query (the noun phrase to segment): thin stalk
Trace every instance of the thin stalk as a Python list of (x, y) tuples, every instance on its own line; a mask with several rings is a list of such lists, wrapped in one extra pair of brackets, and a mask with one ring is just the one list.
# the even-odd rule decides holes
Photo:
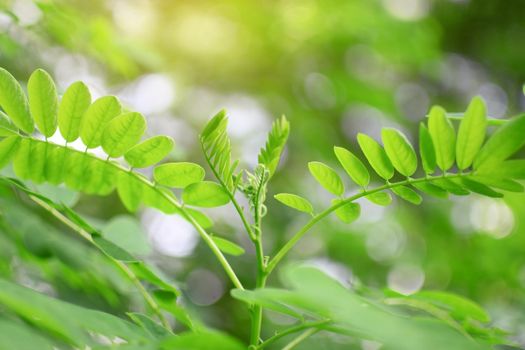
[(283, 348), (283, 350), (290, 350), (294, 348), (303, 341), (314, 334), (320, 331), (320, 329), (316, 328), (312, 328), (307, 330), (300, 335), (294, 339)]
[(371, 190), (366, 190), (349, 197), (331, 206), (313, 217), (309, 222), (296, 232), (288, 242), (282, 247), (268, 264), (266, 269), (266, 273), (269, 274), (274, 270), (277, 265), (284, 257), (297, 243), (314, 225), (339, 208), (358, 199), (369, 195), (378, 192), (400, 186), (424, 182), (430, 182), (437, 179), (448, 178), (455, 178), (469, 175), (469, 173), (463, 173), (461, 174), (452, 174), (440, 176), (429, 176), (424, 178), (414, 179), (409, 179), (393, 183), (389, 183)]
[(264, 348), (272, 344), (282, 338), (288, 335), (312, 328), (316, 328), (317, 329), (322, 327), (330, 322), (330, 320), (324, 320), (322, 321), (312, 322), (300, 324), (282, 331), (274, 335), (255, 347), (255, 350), (259, 350)]
[[(195, 227), (201, 237), (212, 251), (235, 286), (239, 289), (244, 289), (231, 266), (210, 236), (184, 209), (182, 205), (174, 198), (163, 191), (162, 191), (147, 179), (128, 169), (114, 162), (107, 162), (106, 164), (112, 166), (120, 171), (128, 172), (138, 180), (148, 186), (158, 194), (162, 196), (173, 205), (181, 212), (184, 213), (184, 217)], [(66, 147), (69, 151), (80, 153), (97, 160), (101, 160), (101, 159), (87, 152), (87, 147), (84, 152)], [(62, 145), (54, 144), (60, 147), (65, 147)]]
[[(126, 264), (114, 258), (103, 252), (101, 252), (127, 276), (159, 319), (164, 327), (170, 330), (172, 329), (168, 321), (162, 313), (160, 308), (154, 299), (145, 288), (138, 278)], [(29, 198), (41, 207), (47, 211), (64, 224), (76, 232), (83, 238), (98, 248), (91, 235), (68, 218), (59, 211), (37, 197), (29, 194)]]

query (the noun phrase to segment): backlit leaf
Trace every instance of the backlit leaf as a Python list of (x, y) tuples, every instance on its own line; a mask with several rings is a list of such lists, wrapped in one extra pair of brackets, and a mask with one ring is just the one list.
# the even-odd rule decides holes
[(420, 191), (431, 196), (433, 196), (439, 198), (447, 198), (448, 196), (448, 192), (443, 189), (431, 183), (425, 182), (419, 182), (417, 183), (412, 183), (412, 185)]
[(115, 96), (106, 96), (98, 99), (89, 106), (82, 118), (80, 126), (80, 136), (84, 144), (89, 148), (94, 148), (100, 146), (104, 129), (111, 120), (121, 113), (121, 104)]
[(420, 123), (419, 134), (419, 149), (423, 168), (426, 174), (430, 174), (434, 173), (436, 166), (436, 153), (432, 139), (430, 134), (424, 123)]
[(30, 111), (39, 130), (45, 137), (51, 137), (55, 132), (57, 128), (57, 119), (58, 97), (55, 85), (48, 73), (41, 69), (36, 69), (31, 75), (28, 81), (28, 92)]
[(390, 179), (394, 174), (394, 168), (385, 151), (376, 141), (369, 136), (365, 134), (359, 133), (357, 137), (358, 142), (369, 163), (377, 174), (386, 180)]
[(18, 128), (14, 125), (6, 114), (0, 111), (0, 137), (5, 137), (14, 135), (18, 134)]
[(146, 129), (146, 122), (144, 118), (140, 113), (134, 112), (128, 112), (120, 115), (111, 120), (107, 125), (102, 135), (101, 144), (103, 149), (110, 157), (117, 158), (121, 156), (139, 142)]
[(83, 115), (87, 110), (91, 103), (91, 95), (87, 86), (82, 82), (78, 81), (69, 86), (62, 97), (58, 110), (58, 122), (60, 133), (67, 142), (72, 142), (79, 138), (80, 127)]
[(410, 176), (417, 170), (417, 158), (414, 149), (404, 134), (395, 129), (389, 128), (384, 128), (381, 133), (385, 151), (394, 167), (404, 176)]
[(156, 182), (162, 185), (178, 188), (184, 188), (191, 184), (199, 182), (203, 180), (205, 175), (204, 169), (198, 164), (186, 162), (179, 162), (177, 163), (165, 163), (154, 168), (154, 178)]
[(456, 147), (456, 156), (458, 168), (461, 170), (468, 168), (472, 163), (475, 157), (479, 151), (484, 141), (485, 137), (487, 124), (486, 109), (484, 101), (479, 97), (474, 97), (468, 107), (461, 121), (458, 132)]
[(270, 177), (274, 174), (279, 162), (281, 154), (288, 138), (289, 130), (289, 124), (286, 118), (283, 116), (277, 120), (273, 123), (272, 128), (269, 134), (265, 147), (261, 150), (259, 154), (258, 159), (259, 164), (263, 164), (268, 169), (270, 173)]
[(21, 137), (14, 135), (15, 136), (10, 136), (0, 141), (0, 169), (7, 165), (15, 155), (17, 151), (21, 141)]
[(428, 129), (432, 139), (436, 154), (436, 160), (437, 164), (442, 171), (446, 171), (454, 164), (456, 148), (456, 139), (454, 127), (446, 116), (446, 113), (444, 109), (438, 106), (433, 106), (429, 114), (428, 125)]
[(390, 193), (386, 192), (374, 192), (374, 193), (367, 195), (366, 198), (373, 203), (379, 205), (383, 206), (387, 206), (391, 204), (392, 200)]
[(174, 142), (172, 138), (167, 136), (160, 135), (148, 139), (138, 144), (125, 153), (124, 157), (129, 164), (131, 166), (135, 168), (144, 168), (158, 163), (170, 153), (174, 146)]
[(328, 191), (335, 195), (341, 196), (344, 192), (344, 186), (338, 174), (330, 167), (320, 162), (309, 162), (308, 165), (310, 172), (317, 181)]
[(274, 198), (285, 205), (297, 210), (303, 212), (311, 214), (313, 213), (313, 207), (309, 201), (299, 196), (294, 194), (285, 193), (275, 194)]
[(393, 193), (400, 197), (401, 198), (413, 204), (417, 205), (421, 204), (422, 200), (422, 197), (416, 192), (410, 188), (406, 186), (397, 186), (399, 187), (394, 187), (391, 189)]
[(131, 212), (135, 212), (140, 205), (144, 192), (143, 188), (139, 180), (131, 173), (123, 172), (118, 175), (117, 191), (125, 207)]
[(0, 68), (0, 105), (15, 125), (27, 134), (31, 134), (34, 130), (34, 126), (27, 99), (19, 83), (7, 70)]
[(185, 204), (201, 207), (218, 207), (227, 204), (230, 200), (229, 196), (222, 186), (214, 182), (208, 181), (203, 181), (191, 184), (185, 188), (182, 194), (182, 198)]
[(495, 191), (489, 187), (479, 182), (472, 180), (468, 178), (461, 178), (461, 181), (467, 189), (473, 192), (489, 197), (496, 198), (500, 198), (504, 195), (500, 193)]
[(334, 147), (334, 152), (337, 158), (347, 173), (352, 179), (355, 183), (362, 187), (368, 186), (370, 180), (370, 176), (368, 170), (359, 158), (352, 153), (346, 149), (341, 147)]
[(474, 161), (473, 165), (474, 169), (480, 169), (485, 168), (490, 169), (497, 168), (498, 165), (516, 152), (525, 144), (525, 114), (518, 117), (511, 119), (502, 126), (498, 128), (481, 149)]
[[(348, 202), (335, 210), (336, 215), (343, 223), (349, 224), (359, 218), (361, 211), (361, 206), (357, 203)], [(332, 205), (336, 205), (342, 201), (341, 199), (335, 199), (332, 201)]]

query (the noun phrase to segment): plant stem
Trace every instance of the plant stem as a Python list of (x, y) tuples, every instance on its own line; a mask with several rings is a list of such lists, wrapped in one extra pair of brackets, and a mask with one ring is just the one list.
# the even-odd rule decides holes
[(320, 321), (300, 324), (282, 331), (269, 338), (265, 341), (254, 348), (258, 350), (262, 349), (272, 344), (278, 340), (290, 334), (302, 331), (306, 329), (314, 328), (318, 329), (332, 321), (329, 320)]
[(469, 175), (469, 173), (463, 173), (461, 174), (451, 174), (440, 176), (429, 176), (424, 178), (414, 179), (409, 179), (393, 183), (389, 183), (371, 190), (366, 190), (349, 197), (331, 206), (320, 213), (314, 216), (311, 220), (292, 236), (292, 238), (282, 247), (268, 264), (266, 269), (266, 273), (269, 274), (274, 270), (277, 265), (284, 257), (296, 244), (315, 224), (323, 219), (334, 211), (350, 202), (351, 202), (374, 193), (400, 186), (425, 182), (430, 182), (437, 179), (450, 178), (465, 177)]
[[(123, 272), (131, 281), (135, 286), (146, 302), (157, 316), (165, 328), (171, 330), (171, 327), (168, 321), (161, 312), (160, 308), (154, 299), (144, 287), (138, 278), (126, 264), (114, 258), (103, 252), (102, 253)], [(83, 238), (94, 245), (98, 250), (98, 246), (95, 244), (91, 235), (68, 218), (59, 211), (35, 196), (29, 194), (29, 198), (41, 207), (47, 211), (64, 224), (76, 232)]]
[(310, 328), (294, 339), (283, 348), (283, 350), (290, 350), (297, 346), (300, 343), (309, 337), (316, 333), (320, 331), (320, 329), (316, 328)]

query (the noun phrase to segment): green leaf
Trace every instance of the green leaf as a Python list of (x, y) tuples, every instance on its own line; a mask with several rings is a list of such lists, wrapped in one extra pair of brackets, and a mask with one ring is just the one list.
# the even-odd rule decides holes
[(313, 214), (313, 208), (310, 202), (304, 198), (294, 194), (284, 193), (279, 193), (274, 196), (275, 199), (287, 206), (302, 212)]
[(234, 193), (236, 188), (233, 180), (234, 176), (234, 172), (238, 163), (237, 161), (231, 162), (231, 146), (229, 137), (227, 133), (227, 125), (228, 121), (224, 110), (220, 110), (207, 124), (200, 136), (201, 145), (207, 161), (210, 167), (217, 178), (227, 188), (230, 193)]
[(20, 85), (17, 81), (7, 70), (0, 68), (0, 105), (15, 125), (27, 134), (31, 134), (34, 130), (34, 126), (27, 99)]
[(167, 136), (160, 135), (148, 139), (131, 148), (124, 156), (125, 160), (134, 168), (144, 168), (158, 163), (170, 153), (174, 146), (174, 142), (172, 138)]
[(436, 165), (436, 153), (432, 139), (430, 134), (424, 123), (420, 123), (419, 134), (419, 149), (423, 168), (426, 174), (430, 174), (434, 173)]
[(495, 191), (489, 187), (479, 182), (472, 180), (468, 178), (461, 178), (461, 181), (466, 188), (471, 191), (485, 196), (495, 198), (500, 198), (504, 195), (500, 193)]
[(458, 168), (461, 170), (468, 168), (472, 164), (484, 141), (485, 137), (487, 124), (486, 107), (484, 102), (480, 97), (476, 96), (472, 100), (468, 107), (460, 124), (458, 132), (456, 147), (456, 156)]
[(268, 139), (264, 148), (260, 150), (258, 158), (259, 164), (263, 164), (270, 171), (270, 178), (274, 174), (279, 162), (283, 150), (289, 135), (289, 123), (286, 118), (283, 116), (274, 122), (271, 130), (268, 136)]
[(387, 206), (391, 204), (392, 200), (392, 199), (391, 195), (387, 192), (376, 192), (366, 196), (367, 199), (373, 203), (382, 206)]
[(89, 148), (94, 148), (101, 145), (102, 135), (107, 125), (112, 119), (121, 114), (121, 105), (118, 99), (114, 96), (103, 96), (92, 103), (88, 108), (82, 118), (80, 126), (80, 136), (84, 144)]
[(131, 312), (127, 314), (131, 320), (138, 325), (152, 336), (153, 338), (158, 339), (167, 337), (174, 334), (165, 328), (160, 325), (148, 316), (140, 313)]
[(397, 186), (399, 187), (394, 187), (391, 189), (393, 193), (400, 197), (401, 198), (413, 204), (417, 205), (421, 204), (422, 200), (422, 197), (416, 192), (410, 188), (406, 186)]
[(93, 240), (94, 244), (105, 254), (117, 260), (125, 262), (136, 262), (140, 261), (122, 248), (114, 243), (98, 235), (94, 235)]
[(198, 164), (186, 162), (180, 162), (176, 163), (168, 163), (160, 165), (154, 168), (154, 178), (156, 182), (162, 185), (178, 188), (184, 188), (191, 184), (199, 182), (203, 180), (205, 175), (205, 170)]
[(497, 168), (498, 165), (516, 152), (525, 145), (525, 114), (518, 117), (511, 119), (505, 124), (495, 131), (482, 148), (476, 157), (473, 165), (474, 169), (492, 169)]
[(394, 168), (385, 151), (376, 141), (369, 136), (365, 134), (359, 133), (357, 137), (358, 142), (362, 150), (368, 161), (376, 173), (384, 179), (387, 180), (391, 178), (394, 174)]
[(32, 350), (36, 349), (43, 350), (54, 350), (56, 348), (52, 342), (37, 331), (19, 322), (0, 318), (0, 349), (5, 350), (15, 349), (18, 350)]
[(341, 147), (334, 147), (334, 152), (337, 158), (347, 173), (352, 179), (355, 183), (364, 188), (369, 185), (370, 177), (369, 172), (361, 160), (352, 153), (346, 149)]
[(58, 123), (61, 134), (67, 142), (72, 142), (78, 139), (82, 117), (89, 107), (91, 103), (91, 95), (87, 86), (82, 82), (78, 81), (70, 85), (66, 90), (63, 96), (58, 109)]
[(244, 248), (243, 248), (235, 243), (223, 238), (215, 236), (211, 236), (212, 239), (220, 250), (224, 253), (230, 255), (235, 256), (239, 256), (244, 254), (245, 252)]
[(525, 159), (516, 159), (514, 160), (508, 160), (501, 163), (495, 168), (492, 169), (488, 168), (479, 169), (476, 173), (485, 176), (493, 176), (501, 178), (525, 179)]
[[(349, 224), (359, 218), (361, 211), (361, 206), (357, 203), (348, 202), (334, 211), (336, 215), (343, 223)], [(335, 199), (332, 201), (332, 205), (336, 205), (342, 201), (341, 199)]]
[(162, 341), (158, 349), (163, 350), (181, 349), (188, 350), (245, 350), (246, 346), (241, 343), (237, 340), (226, 334), (208, 331), (203, 331), (199, 332), (191, 332), (179, 334), (179, 335), (170, 337)]
[(120, 115), (111, 120), (107, 125), (102, 135), (101, 142), (102, 147), (107, 154), (111, 157), (116, 158), (120, 157), (132, 147), (136, 145), (140, 140), (146, 129), (146, 122), (144, 118), (140, 113), (134, 112), (128, 112)]
[(223, 187), (214, 182), (208, 181), (203, 181), (191, 184), (185, 188), (182, 194), (182, 198), (185, 204), (201, 207), (216, 207), (224, 205), (230, 201), (230, 197)]
[(14, 125), (6, 114), (0, 111), (0, 137), (5, 137), (14, 135), (18, 134), (18, 128)]
[(381, 133), (385, 151), (394, 167), (404, 176), (410, 176), (417, 170), (417, 159), (415, 151), (405, 135), (398, 130), (391, 128), (384, 128)]
[(461, 319), (466, 319), (470, 318), (485, 323), (490, 322), (490, 317), (484, 309), (474, 302), (461, 296), (441, 291), (421, 291), (410, 297), (414, 298), (424, 300), (432, 303), (437, 306), (444, 307), (450, 310), (454, 318)]
[(282, 314), (291, 316), (300, 319), (302, 318), (302, 314), (287, 306), (280, 302), (276, 301), (273, 297), (274, 292), (281, 293), (286, 293), (289, 291), (284, 291), (268, 288), (263, 289), (258, 289), (254, 291), (249, 290), (245, 290), (235, 289), (230, 292), (233, 298), (240, 300), (250, 305), (260, 305), (267, 309), (273, 310)]
[(320, 162), (309, 162), (308, 165), (310, 172), (317, 181), (328, 191), (335, 195), (341, 196), (344, 192), (344, 186), (341, 179), (337, 173), (330, 167)]
[(130, 253), (140, 256), (144, 256), (150, 253), (152, 249), (149, 244), (147, 237), (141, 226), (141, 224), (135, 217), (128, 215), (120, 215), (113, 218), (100, 230), (103, 237)]
[(420, 191), (434, 197), (441, 198), (447, 198), (448, 196), (448, 192), (443, 189), (431, 183), (427, 182), (421, 182), (417, 183), (412, 183), (412, 185)]
[(55, 85), (52, 79), (47, 72), (41, 69), (36, 69), (31, 75), (28, 81), (28, 92), (30, 111), (39, 130), (45, 137), (51, 137), (55, 132), (57, 128), (58, 97)]
[(15, 136), (10, 136), (0, 141), (0, 169), (7, 165), (15, 155), (21, 142), (21, 137), (14, 135)]
[(30, 139), (22, 139), (18, 151), (15, 156), (13, 163), (13, 166), (15, 173), (19, 178), (31, 180), (37, 183), (43, 182), (45, 178), (45, 162), (47, 150), (47, 143), (37, 141)]
[(213, 226), (213, 222), (212, 219), (205, 214), (200, 211), (188, 207), (184, 209), (202, 228), (207, 229)]
[(506, 191), (513, 192), (523, 192), (524, 190), (523, 185), (513, 180), (509, 179), (500, 178), (492, 176), (481, 176), (478, 175), (469, 177), (473, 180), (483, 184), (487, 186), (492, 187)]
[(139, 207), (143, 197), (144, 190), (140, 182), (132, 173), (123, 172), (118, 175), (117, 191), (125, 207), (131, 212), (135, 212)]
[(456, 139), (454, 127), (446, 116), (446, 113), (444, 109), (438, 106), (433, 106), (429, 114), (428, 127), (435, 149), (437, 164), (442, 171), (445, 171), (451, 168), (454, 163), (455, 157)]
[(459, 182), (455, 182), (449, 179), (445, 178), (440, 178), (442, 179), (437, 179), (433, 181), (434, 184), (450, 193), (454, 194), (455, 195), (467, 195), (471, 193), (462, 186), (460, 186)]

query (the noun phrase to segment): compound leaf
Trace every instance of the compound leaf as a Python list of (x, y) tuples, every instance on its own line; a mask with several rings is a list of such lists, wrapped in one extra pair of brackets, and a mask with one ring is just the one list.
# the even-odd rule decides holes
[(376, 192), (366, 196), (367, 199), (373, 203), (382, 206), (387, 206), (391, 204), (392, 200), (390, 193), (386, 192)]
[(423, 168), (426, 174), (430, 174), (434, 173), (436, 165), (436, 153), (432, 139), (430, 134), (427, 128), (424, 123), (420, 123), (419, 134), (419, 149)]
[[(335, 210), (336, 215), (343, 223), (349, 224), (356, 220), (360, 216), (361, 208), (359, 204), (357, 203), (348, 202)], [(336, 205), (342, 201), (341, 199), (335, 199), (332, 201), (332, 205)]]
[(7, 165), (15, 155), (22, 139), (18, 135), (14, 135), (6, 138), (0, 141), (0, 169)]
[(270, 177), (274, 174), (279, 162), (283, 150), (289, 135), (289, 123), (283, 115), (281, 118), (274, 121), (265, 146), (260, 152), (258, 158), (259, 164), (263, 164), (269, 171)]
[(118, 99), (114, 96), (104, 96), (93, 102), (86, 111), (82, 119), (80, 126), (80, 136), (84, 144), (89, 148), (94, 148), (100, 146), (104, 129), (111, 120), (121, 113), (121, 105)]
[(401, 198), (413, 204), (417, 205), (421, 204), (422, 200), (422, 197), (416, 192), (410, 188), (406, 186), (397, 186), (399, 187), (394, 187), (391, 189), (393, 193), (400, 197)]
[(0, 68), (0, 105), (15, 125), (27, 134), (31, 134), (34, 130), (34, 126), (27, 99), (19, 83), (7, 70)]
[(444, 172), (453, 166), (455, 158), (455, 149), (456, 139), (454, 127), (446, 116), (446, 113), (444, 109), (438, 106), (433, 106), (429, 114), (428, 127), (435, 149), (437, 166)]

